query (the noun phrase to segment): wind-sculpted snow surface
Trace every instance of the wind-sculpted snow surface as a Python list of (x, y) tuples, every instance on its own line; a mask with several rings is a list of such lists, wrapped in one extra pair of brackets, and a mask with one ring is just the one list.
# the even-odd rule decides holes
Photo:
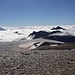
[[(32, 31), (36, 32), (40, 32), (42, 37), (43, 36), (45, 36), (41, 33), (42, 31), (46, 33), (45, 34), (49, 39), (49, 36), (53, 35), (51, 36), (57, 36), (55, 35), (60, 36), (67, 36), (68, 35), (75, 36), (75, 26), (73, 25), (64, 25), (60, 26), (25, 26), (11, 27), (1, 27), (1, 29), (4, 29), (0, 31), (0, 42), (4, 42), (15, 41), (23, 39), (26, 40), (24, 39), (28, 40), (31, 39), (36, 35), (30, 36), (28, 36), (34, 32)], [(38, 35), (40, 35), (39, 33)], [(48, 37), (47, 35), (48, 33)], [(5, 31), (5, 29), (6, 29), (6, 30)], [(49, 34), (50, 34), (50, 35), (49, 35)]]

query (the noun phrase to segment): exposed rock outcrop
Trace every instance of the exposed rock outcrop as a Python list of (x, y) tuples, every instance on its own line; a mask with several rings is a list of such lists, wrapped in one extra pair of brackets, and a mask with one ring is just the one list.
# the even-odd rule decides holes
[(66, 30), (66, 29), (59, 26), (53, 28), (50, 30), (60, 30), (58, 29)]

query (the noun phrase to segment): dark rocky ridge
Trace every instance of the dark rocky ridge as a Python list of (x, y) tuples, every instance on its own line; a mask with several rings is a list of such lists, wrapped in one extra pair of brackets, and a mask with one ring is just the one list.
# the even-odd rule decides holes
[[(34, 32), (29, 35), (29, 36), (34, 36), (33, 39), (36, 39), (36, 38), (45, 38), (48, 37), (50, 34), (55, 34), (55, 33), (63, 33), (61, 31), (52, 31), (53, 32), (39, 31), (39, 32), (32, 31)], [(35, 36), (34, 35), (35, 35)]]
[(55, 31), (49, 32), (43, 31), (35, 32), (34, 30), (34, 32), (29, 35), (29, 36), (33, 36), (33, 39), (39, 38), (50, 39), (59, 41), (64, 42), (75, 42), (75, 36), (69, 35), (61, 35), (63, 36), (57, 35), (52, 35), (50, 34), (61, 33), (63, 32), (59, 31)]
[(59, 29), (66, 30), (66, 29), (59, 26), (53, 28), (50, 30), (58, 30)]
[(54, 36), (49, 36), (45, 38), (47, 39), (58, 40), (58, 41), (67, 42), (75, 42), (75, 36), (68, 35), (64, 36), (65, 35), (61, 36), (53, 35)]

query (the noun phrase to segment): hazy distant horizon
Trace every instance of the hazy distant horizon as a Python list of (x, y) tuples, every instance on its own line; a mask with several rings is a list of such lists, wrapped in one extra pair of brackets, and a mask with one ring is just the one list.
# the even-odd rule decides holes
[(75, 26), (75, 25), (12, 25), (14, 26), (10, 25), (5, 26), (7, 25), (0, 25), (0, 27), (19, 27), (30, 26)]

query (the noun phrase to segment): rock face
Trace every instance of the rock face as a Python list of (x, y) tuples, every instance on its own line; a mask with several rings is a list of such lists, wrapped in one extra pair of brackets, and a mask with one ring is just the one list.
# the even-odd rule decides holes
[(33, 39), (40, 38), (44, 38), (50, 34), (50, 33), (45, 31), (41, 31), (37, 32), (33, 31), (34, 32), (29, 35), (30, 36), (34, 36)]
[(57, 41), (68, 42), (75, 42), (75, 36), (65, 35), (67, 36), (61, 36), (54, 35), (46, 37), (46, 39), (59, 40)]
[(51, 29), (52, 30), (60, 30), (58, 29), (67, 30), (59, 26), (58, 26)]
[[(64, 33), (62, 32), (57, 30), (57, 31), (48, 32), (44, 31), (35, 32), (35, 31), (29, 35), (30, 36), (28, 37), (33, 36), (33, 39), (39, 38), (50, 39), (59, 41), (64, 42), (75, 42), (75, 36), (69, 35), (51, 35), (53, 34), (60, 33)], [(61, 27), (56, 27), (59, 28)]]
[(34, 36), (33, 39), (40, 38), (45, 38), (49, 36), (50, 34), (61, 33), (63, 32), (59, 31), (54, 31), (50, 32), (42, 31), (37, 32), (33, 31), (34, 32), (29, 35), (30, 36)]

